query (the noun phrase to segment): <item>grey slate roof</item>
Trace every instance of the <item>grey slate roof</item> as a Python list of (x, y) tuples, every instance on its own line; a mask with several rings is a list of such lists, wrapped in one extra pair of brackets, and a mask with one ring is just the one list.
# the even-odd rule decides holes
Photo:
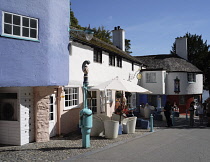
[(155, 55), (141, 56), (136, 56), (137, 59), (147, 66), (146, 70), (156, 70), (160, 69), (165, 70), (169, 72), (189, 72), (202, 73), (202, 71), (200, 70), (195, 66), (186, 60), (182, 58), (177, 55), (171, 54), (163, 54), (159, 55)]
[(93, 37), (93, 39), (89, 40), (91, 41), (86, 40), (85, 35), (80, 32), (75, 31), (71, 30), (70, 33), (70, 38), (74, 41), (87, 45), (92, 47), (96, 47), (102, 49), (104, 51), (109, 52), (107, 53), (112, 53), (122, 57), (130, 61), (141, 65), (142, 63), (137, 59), (133, 56), (132, 56), (125, 52), (113, 45), (105, 42), (97, 38)]

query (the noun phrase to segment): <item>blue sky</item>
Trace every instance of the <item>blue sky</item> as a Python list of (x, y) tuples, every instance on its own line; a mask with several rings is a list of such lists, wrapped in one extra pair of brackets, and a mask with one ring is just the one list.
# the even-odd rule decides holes
[(176, 37), (185, 35), (186, 32), (193, 34), (201, 35), (204, 40), (210, 41), (210, 0), (87, 0), (71, 0), (72, 5), (71, 7), (81, 26), (88, 26), (89, 23), (93, 27), (98, 27), (103, 25), (108, 30), (113, 30), (115, 26), (121, 26), (121, 28), (125, 30), (126, 34), (126, 38), (131, 40), (131, 47), (132, 55), (138, 56), (142, 55), (161, 54), (169, 54)]

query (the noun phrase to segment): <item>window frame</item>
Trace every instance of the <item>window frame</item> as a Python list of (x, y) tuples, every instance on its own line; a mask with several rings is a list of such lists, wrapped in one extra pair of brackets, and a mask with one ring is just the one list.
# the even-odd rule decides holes
[[(93, 61), (97, 63), (101, 63), (102, 65), (102, 59), (103, 61), (102, 56), (102, 50), (95, 48), (94, 47), (93, 54)], [(100, 56), (100, 57), (99, 58), (99, 56)]]
[[(148, 72), (146, 73), (146, 83), (157, 83), (156, 72)], [(155, 74), (154, 76), (153, 74)], [(153, 76), (152, 75), (153, 75)]]
[(112, 90), (108, 89), (104, 92), (106, 92), (106, 101), (107, 103), (111, 103), (113, 101), (112, 98)]
[(130, 63), (133, 65), (131, 65), (132, 67), (132, 71), (134, 71), (134, 62)]
[[(54, 121), (55, 119), (55, 115), (54, 114), (55, 110), (54, 112), (55, 107), (54, 102), (54, 97), (55, 96), (51, 95), (49, 97), (50, 102), (49, 100), (49, 121)], [(51, 108), (52, 108), (52, 109), (51, 110)]]
[[(79, 87), (64, 87), (64, 110), (69, 110), (74, 108), (78, 108), (79, 104)], [(66, 107), (66, 102), (71, 102), (69, 103), (68, 104)], [(66, 89), (68, 89), (68, 93), (66, 93)], [(66, 100), (66, 96), (68, 96), (68, 100)], [(76, 98), (74, 97), (76, 94)], [(72, 89), (72, 91), (69, 90)], [(74, 91), (75, 89), (76, 91), (76, 92)], [(76, 102), (76, 104), (73, 103)], [(71, 103), (72, 101), (72, 105)]]
[[(88, 108), (92, 110), (93, 113), (97, 113), (97, 91), (93, 91), (88, 91), (87, 100)], [(93, 92), (96, 94), (94, 95), (93, 96)]]
[(187, 79), (188, 83), (196, 83), (196, 73), (187, 73)]
[(115, 55), (110, 53), (109, 54), (109, 66), (115, 66), (116, 62), (115, 59)]
[(127, 99), (127, 101), (126, 101), (127, 103), (128, 108), (136, 108), (136, 93), (131, 93), (131, 96), (127, 96), (126, 100)]
[[(37, 18), (25, 16), (24, 15), (16, 14), (9, 12), (2, 11), (2, 32), (1, 36), (6, 37), (20, 39), (34, 41), (38, 41), (39, 43), (39, 20)], [(10, 25), (11, 27), (11, 34), (5, 33), (5, 25)], [(15, 24), (13, 20), (13, 18), (14, 16), (18, 16), (20, 19), (20, 24)], [(18, 35), (16, 35), (12, 32), (14, 32), (13, 28), (15, 27), (19, 27), (20, 29), (20, 34)], [(11, 15), (11, 20), (10, 24), (9, 22), (5, 22), (5, 18), (4, 20), (6, 14)], [(29, 20), (28, 24), (29, 24), (28, 26), (24, 26), (23, 23), (23, 18), (25, 18)], [(32, 27), (30, 26), (30, 22), (31, 20), (35, 20), (36, 24), (36, 27)], [(36, 36), (35, 38), (30, 35), (31, 34), (31, 30), (35, 30), (36, 32)], [(28, 29), (28, 36), (25, 36), (23, 35), (23, 31), (24, 29)]]
[(116, 66), (122, 68), (122, 57), (117, 56), (117, 61)]

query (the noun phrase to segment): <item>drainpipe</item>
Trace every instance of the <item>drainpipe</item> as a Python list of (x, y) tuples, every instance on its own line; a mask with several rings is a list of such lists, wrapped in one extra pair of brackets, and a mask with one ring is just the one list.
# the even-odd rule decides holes
[(61, 89), (62, 91), (62, 87), (58, 87), (60, 88), (57, 88), (57, 93), (56, 97), (57, 105), (57, 133), (59, 137), (61, 134), (61, 120), (60, 122), (61, 118), (61, 113), (60, 106), (61, 108), (60, 104), (61, 98), (61, 92), (63, 91), (60, 92)]

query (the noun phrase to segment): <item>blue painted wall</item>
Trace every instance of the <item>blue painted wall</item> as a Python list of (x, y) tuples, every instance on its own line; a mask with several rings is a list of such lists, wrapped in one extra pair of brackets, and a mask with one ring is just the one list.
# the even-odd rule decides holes
[(146, 104), (148, 102), (148, 98), (147, 94), (139, 94), (138, 92), (137, 97), (137, 104), (138, 106), (142, 104), (142, 103)]
[(39, 20), (39, 42), (29, 41), (17, 39), (8, 38), (0, 36), (0, 83), (0, 87), (21, 86), (43, 86), (64, 85), (68, 85), (69, 73), (69, 53), (68, 48), (69, 38), (68, 29), (70, 17), (69, 10), (69, 0), (0, 0), (0, 35), (2, 34), (2, 11), (5, 11), (17, 14), (35, 18)]

